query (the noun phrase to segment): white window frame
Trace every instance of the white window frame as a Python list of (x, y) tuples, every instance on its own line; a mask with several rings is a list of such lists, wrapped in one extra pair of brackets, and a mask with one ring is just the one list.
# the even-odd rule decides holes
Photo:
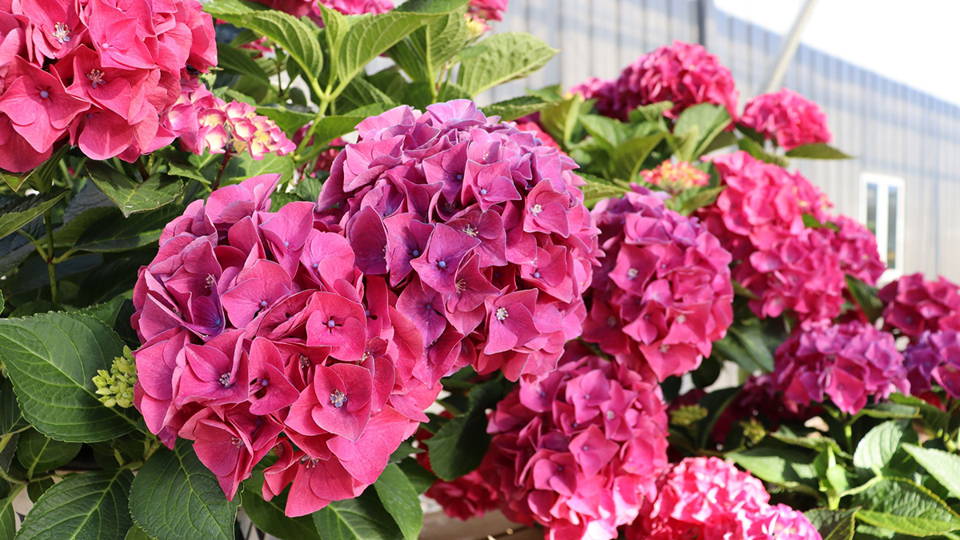
[(861, 174), (859, 203), (860, 213), (859, 219), (866, 227), (868, 205), (867, 188), (869, 184), (877, 185), (877, 197), (876, 236), (879, 254), (882, 261), (886, 264), (886, 246), (888, 245), (889, 187), (896, 187), (898, 192), (896, 215), (897, 223), (895, 244), (896, 256), (896, 263), (894, 267), (888, 267), (880, 281), (885, 283), (902, 276), (904, 265), (905, 200), (906, 192), (903, 178), (876, 173), (865, 172)]

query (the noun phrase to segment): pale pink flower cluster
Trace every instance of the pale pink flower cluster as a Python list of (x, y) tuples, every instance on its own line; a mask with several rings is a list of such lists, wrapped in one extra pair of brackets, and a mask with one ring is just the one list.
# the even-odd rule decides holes
[(729, 265), (732, 258), (717, 238), (703, 227), (696, 218), (685, 217), (663, 206), (665, 195), (634, 185), (633, 189), (621, 198), (603, 200), (592, 210), (600, 233), (601, 246), (605, 254), (601, 268), (594, 275), (589, 316), (584, 326), (584, 339), (595, 343), (626, 365), (643, 373), (650, 371), (660, 380), (672, 375), (679, 375), (696, 368), (702, 357), (710, 355), (712, 342), (722, 338), (733, 319), (732, 307), (733, 293)]
[(776, 351), (775, 360), (774, 384), (780, 389), (791, 406), (821, 403), (828, 397), (844, 412), (855, 414), (867, 404), (868, 398), (884, 399), (895, 391), (907, 394), (910, 389), (903, 356), (897, 349), (892, 335), (858, 320), (835, 325), (828, 321), (803, 323)]
[(820, 540), (821, 536), (803, 514), (783, 505), (769, 505), (769, 495), (761, 482), (750, 474), (741, 471), (729, 462), (713, 457), (687, 458), (675, 465), (660, 483), (658, 496), (642, 517), (625, 529), (627, 540), (675, 540), (679, 539), (728, 540)]
[(494, 435), (481, 475), (498, 487), (502, 511), (514, 522), (543, 524), (548, 539), (611, 539), (617, 537), (617, 527), (634, 521), (642, 505), (655, 497), (657, 479), (666, 467), (667, 425), (665, 406), (658, 386), (626, 368), (594, 356), (582, 356), (571, 351), (557, 370), (534, 380), (521, 380), (519, 388), (498, 404), (491, 416), (488, 431)]
[(234, 101), (228, 103), (212, 94), (199, 80), (183, 84), (181, 96), (166, 115), (165, 124), (179, 137), (182, 148), (197, 155), (207, 152), (219, 154), (248, 152), (254, 159), (262, 159), (265, 154), (271, 153), (282, 156), (294, 151), (296, 146), (273, 121), (264, 116), (257, 115), (255, 107), (247, 103)]
[(740, 118), (739, 123), (774, 141), (781, 147), (788, 151), (803, 145), (818, 143), (828, 143), (831, 139), (826, 117), (817, 104), (788, 89), (784, 89), (778, 92), (762, 94), (748, 101)]

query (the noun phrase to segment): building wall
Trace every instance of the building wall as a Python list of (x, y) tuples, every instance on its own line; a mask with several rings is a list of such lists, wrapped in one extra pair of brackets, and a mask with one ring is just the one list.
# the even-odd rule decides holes
[[(793, 164), (826, 192), (840, 212), (859, 218), (861, 207), (861, 173), (868, 172), (903, 178), (905, 209), (904, 221), (903, 269), (906, 273), (918, 271), (960, 280), (960, 205), (960, 108), (801, 44), (787, 72), (783, 84), (817, 102), (827, 114), (835, 145), (857, 159), (844, 161), (795, 160)], [(520, 94), (526, 89), (560, 83), (567, 89), (589, 76), (609, 78), (644, 52), (675, 40), (698, 41), (697, 1), (690, 0), (511, 0), (509, 12), (497, 30), (531, 32), (562, 51), (544, 69), (523, 81), (509, 83), (486, 96), (493, 102)], [(761, 91), (781, 45), (781, 37), (753, 24), (728, 15), (711, 6), (707, 8), (706, 45), (734, 74), (743, 102)]]

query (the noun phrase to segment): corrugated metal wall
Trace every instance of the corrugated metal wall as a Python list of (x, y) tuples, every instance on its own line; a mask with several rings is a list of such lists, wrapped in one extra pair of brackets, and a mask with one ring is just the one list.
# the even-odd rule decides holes
[[(783, 84), (818, 102), (827, 114), (837, 147), (856, 156), (857, 160), (821, 162), (797, 159), (794, 164), (829, 195), (839, 212), (859, 217), (861, 174), (865, 171), (904, 178), (905, 215), (904, 272), (922, 271), (960, 281), (960, 228), (960, 108), (808, 47), (800, 45)], [(698, 41), (697, 1), (690, 0), (511, 0), (509, 12), (497, 30), (531, 32), (562, 51), (541, 71), (524, 81), (511, 83), (492, 92), (488, 99), (495, 101), (520, 94), (525, 88), (560, 83), (567, 89), (589, 76), (614, 77), (620, 69), (643, 53), (673, 40)], [(743, 101), (761, 91), (781, 44), (781, 37), (709, 6), (707, 12), (706, 45), (734, 74)]]

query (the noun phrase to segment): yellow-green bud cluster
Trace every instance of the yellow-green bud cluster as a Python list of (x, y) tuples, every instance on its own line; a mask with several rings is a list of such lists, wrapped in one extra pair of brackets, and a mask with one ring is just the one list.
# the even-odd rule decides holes
[(755, 418), (750, 418), (749, 420), (740, 422), (745, 438), (752, 444), (758, 444), (766, 435), (766, 430), (763, 425)]
[(708, 412), (704, 407), (697, 405), (690, 405), (681, 407), (670, 412), (671, 422), (672, 424), (685, 427), (690, 426), (707, 416)]
[(107, 407), (115, 407), (128, 408), (133, 405), (134, 387), (137, 381), (136, 369), (131, 350), (124, 346), (123, 355), (115, 358), (109, 371), (105, 370), (99, 370), (96, 376), (92, 379), (97, 389), (96, 393), (100, 396), (99, 400)]

